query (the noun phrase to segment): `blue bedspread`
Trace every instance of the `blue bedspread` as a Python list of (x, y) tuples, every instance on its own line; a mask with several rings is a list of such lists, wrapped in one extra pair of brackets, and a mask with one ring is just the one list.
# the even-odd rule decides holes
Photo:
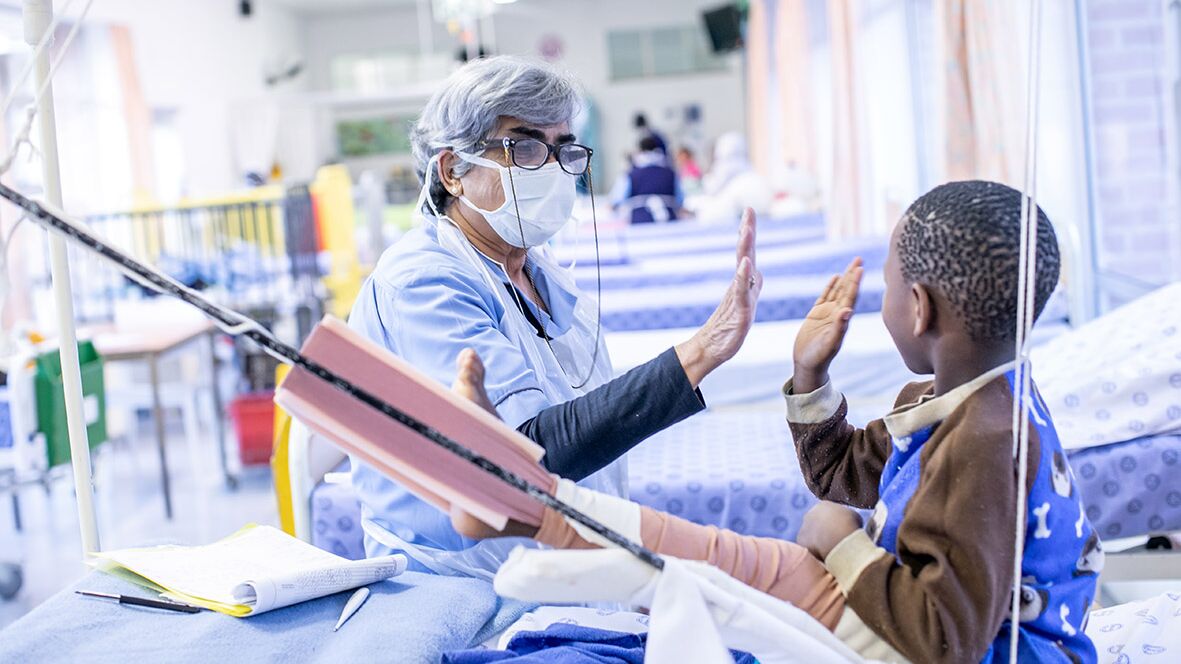
[(57, 594), (0, 633), (0, 662), (365, 662), (378, 661), (438, 663), (443, 653), (468, 648), (496, 635), (533, 606), (497, 597), (488, 583), (472, 579), (440, 577), (408, 572), (394, 580), (371, 585), (372, 596), (336, 634), (331, 631), (350, 593), (342, 593), (241, 620), (209, 611), (193, 615), (122, 606), (110, 601), (88, 598), (73, 594), (76, 589), (150, 596), (145, 590), (96, 571)]

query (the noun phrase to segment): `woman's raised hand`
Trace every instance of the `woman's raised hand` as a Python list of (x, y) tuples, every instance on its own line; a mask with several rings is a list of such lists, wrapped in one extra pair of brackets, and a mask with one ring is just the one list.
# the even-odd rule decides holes
[(707, 374), (735, 355), (740, 348), (754, 322), (758, 298), (764, 280), (756, 265), (756, 219), (752, 209), (748, 208), (744, 211), (740, 227), (736, 253), (736, 270), (735, 275), (721, 302), (712, 315), (693, 337), (675, 348), (691, 384), (696, 388)]

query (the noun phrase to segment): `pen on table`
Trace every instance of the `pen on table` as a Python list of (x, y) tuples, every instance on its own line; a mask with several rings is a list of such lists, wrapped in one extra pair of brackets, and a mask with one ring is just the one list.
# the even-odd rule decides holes
[(335, 632), (357, 611), (369, 596), (370, 592), (367, 587), (362, 587), (355, 591), (346, 603), (338, 620), (333, 630)]
[(107, 599), (117, 600), (121, 604), (148, 607), (186, 613), (197, 613), (201, 611), (200, 607), (170, 601), (91, 591), (75, 590), (77, 594)]

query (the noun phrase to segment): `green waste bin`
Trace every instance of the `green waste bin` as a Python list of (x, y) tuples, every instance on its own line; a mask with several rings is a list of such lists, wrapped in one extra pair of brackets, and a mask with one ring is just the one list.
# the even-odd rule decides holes
[[(55, 351), (41, 354), (36, 360), (35, 389), (37, 408), (38, 429), (45, 435), (49, 467), (70, 462), (70, 449), (61, 365), (59, 352)], [(78, 343), (78, 349), (83, 396), (83, 404), (89, 444), (92, 449), (106, 440), (107, 434), (105, 415), (105, 396), (102, 360), (91, 342), (83, 341)]]

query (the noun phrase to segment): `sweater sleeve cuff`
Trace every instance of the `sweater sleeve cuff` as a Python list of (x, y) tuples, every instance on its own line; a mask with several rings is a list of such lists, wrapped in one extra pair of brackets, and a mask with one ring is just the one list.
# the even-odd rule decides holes
[(695, 414), (705, 409), (706, 405), (704, 398), (700, 390), (692, 387), (674, 347), (670, 347), (657, 358), (661, 372), (670, 385), (675, 386), (674, 391), (676, 395), (673, 417), (679, 420)]
[(803, 424), (818, 424), (834, 416), (840, 407), (843, 398), (841, 394), (832, 387), (831, 381), (814, 391), (809, 393), (800, 395), (792, 393), (793, 381), (789, 380), (783, 387), (783, 394), (787, 408), (787, 420), (792, 423)]
[(847, 596), (865, 568), (883, 556), (890, 555), (886, 550), (876, 545), (862, 528), (849, 535), (835, 546), (825, 559), (825, 565), (836, 580), (842, 590)]

